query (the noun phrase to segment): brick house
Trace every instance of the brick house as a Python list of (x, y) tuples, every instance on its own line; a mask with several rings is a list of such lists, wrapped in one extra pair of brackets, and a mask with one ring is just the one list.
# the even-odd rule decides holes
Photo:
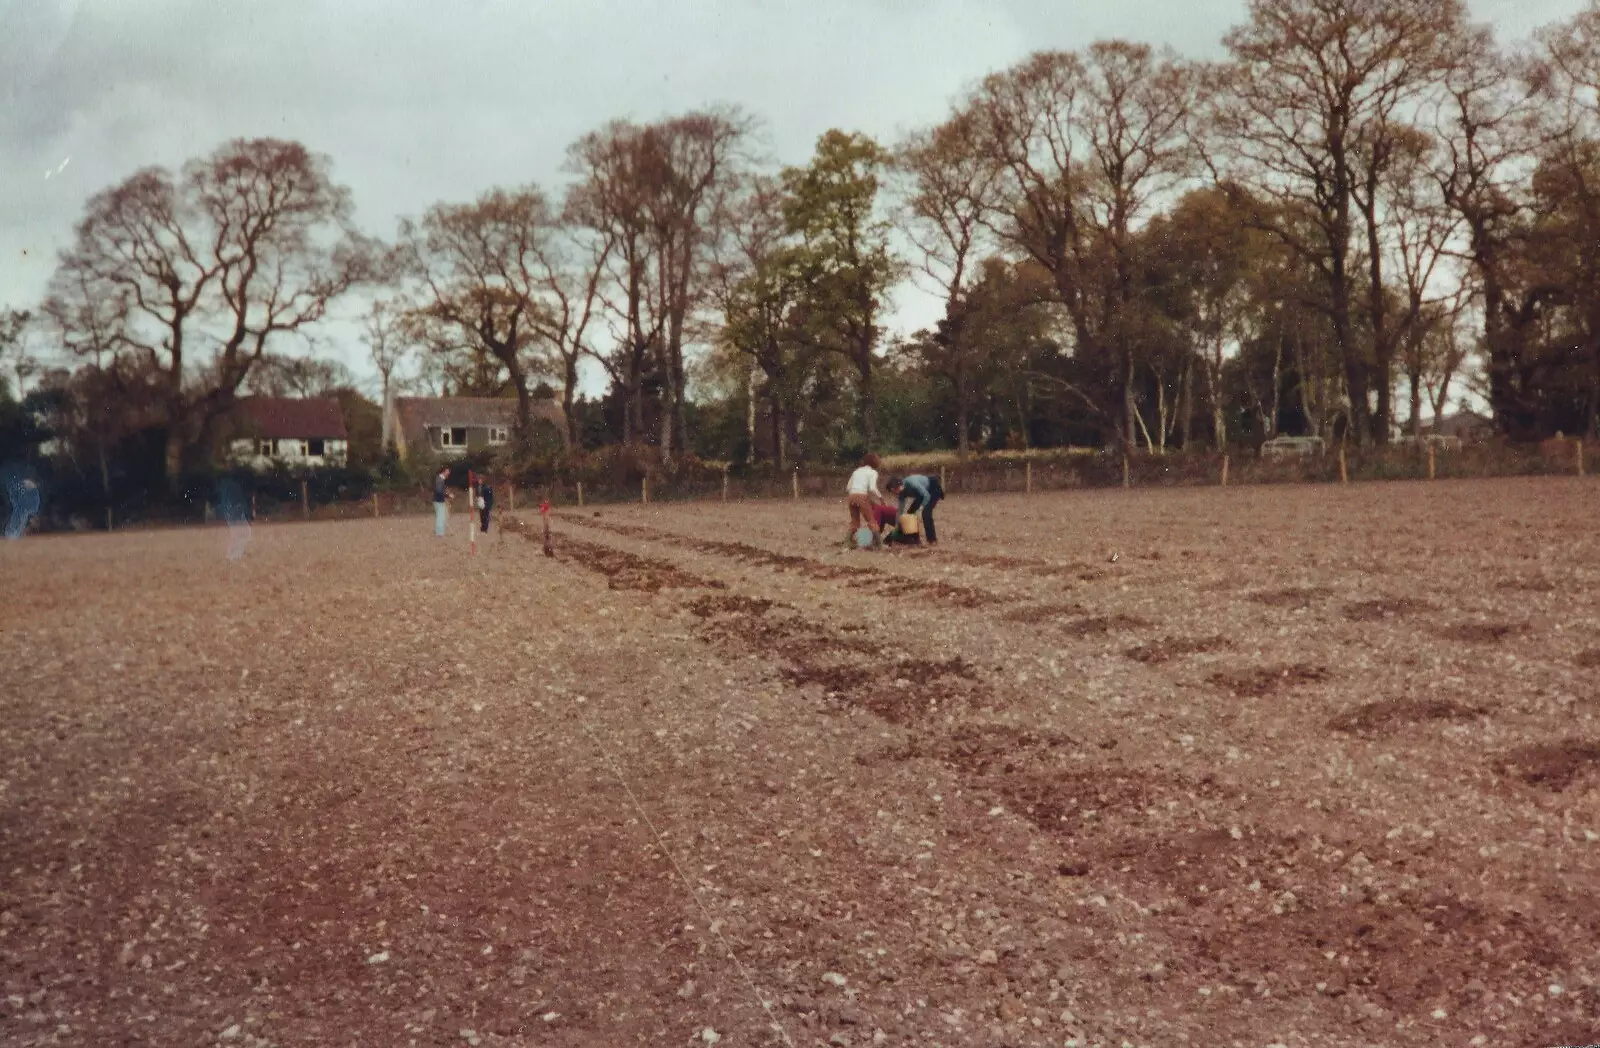
[(276, 465), (315, 467), (344, 464), (348, 457), (348, 434), (339, 400), (332, 398), (288, 398), (256, 396), (240, 400), (233, 411), (233, 436), (229, 445), (229, 457), (234, 462), (260, 469)]

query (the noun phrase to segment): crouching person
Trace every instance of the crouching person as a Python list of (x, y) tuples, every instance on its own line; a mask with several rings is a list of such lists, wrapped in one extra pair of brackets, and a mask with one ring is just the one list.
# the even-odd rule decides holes
[(933, 509), (946, 497), (938, 476), (912, 474), (902, 478), (891, 478), (886, 485), (889, 494), (898, 500), (898, 512), (902, 515), (909, 513), (920, 515), (922, 532), (928, 544), (933, 545), (938, 542)]

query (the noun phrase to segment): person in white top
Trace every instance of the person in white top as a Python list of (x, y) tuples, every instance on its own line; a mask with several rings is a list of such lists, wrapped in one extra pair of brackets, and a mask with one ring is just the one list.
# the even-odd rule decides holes
[(874, 505), (883, 505), (887, 501), (879, 489), (878, 473), (881, 463), (876, 453), (868, 453), (864, 457), (860, 466), (850, 476), (847, 487), (847, 497), (851, 520), (850, 533), (846, 541), (853, 546), (855, 533), (865, 524), (873, 530), (873, 547), (880, 546), (878, 530), (875, 525)]

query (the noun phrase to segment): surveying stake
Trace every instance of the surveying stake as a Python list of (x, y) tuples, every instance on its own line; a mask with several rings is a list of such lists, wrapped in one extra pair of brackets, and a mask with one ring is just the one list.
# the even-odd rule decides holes
[(541, 502), (539, 510), (543, 523), (543, 552), (546, 557), (554, 557), (549, 518), (550, 510), (550, 505), (547, 499)]
[(468, 489), (469, 543), (471, 555), (475, 556), (476, 552), (477, 518), (477, 484), (474, 472), (469, 469), (468, 476)]

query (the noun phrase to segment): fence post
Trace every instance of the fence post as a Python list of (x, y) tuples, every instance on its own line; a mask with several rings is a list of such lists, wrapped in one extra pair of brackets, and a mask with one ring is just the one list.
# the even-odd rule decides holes
[(508, 482), (507, 486), (508, 504), (508, 511), (515, 512), (515, 490), (514, 483)]
[(108, 532), (114, 531), (114, 521), (112, 508), (109, 505), (106, 509), (106, 528)]
[(1428, 480), (1436, 479), (1436, 454), (1434, 446), (1430, 443), (1427, 448)]
[(1123, 481), (1122, 486), (1125, 488), (1131, 488), (1131, 478), (1129, 457), (1125, 451), (1122, 457), (1122, 469)]
[(212, 520), (212, 508), (210, 503), (207, 500), (204, 504), (203, 517), (204, 523), (210, 524)]
[(1582, 478), (1585, 474), (1584, 451), (1583, 441), (1580, 439), (1576, 441), (1576, 459), (1577, 475)]
[(375, 519), (380, 518), (379, 498), (378, 494), (375, 490), (372, 494), (373, 515)]
[(250, 519), (254, 522), (257, 518), (257, 496), (252, 492), (251, 499), (251, 506)]
[(1227, 486), (1228, 484), (1230, 459), (1228, 455), (1224, 454), (1222, 458), (1221, 473), (1221, 486)]
[(799, 487), (798, 482), (799, 468), (797, 465), (791, 475), (792, 489), (792, 496), (793, 500), (798, 501), (799, 497)]
[(1032, 488), (1032, 479), (1031, 460), (1025, 462), (1025, 493), (1031, 494)]
[(641, 477), (641, 492), (642, 504), (648, 504), (649, 500), (648, 487), (648, 476)]
[(1348, 477), (1346, 457), (1346, 452), (1344, 447), (1341, 443), (1339, 450), (1339, 462), (1340, 484), (1348, 484)]
[(728, 471), (726, 467), (722, 470), (721, 487), (721, 501), (726, 502), (728, 493)]
[(309, 521), (310, 519), (310, 513), (307, 481), (303, 479), (300, 482), (303, 519)]
[(584, 501), (583, 484), (580, 479), (577, 483), (577, 504), (580, 509), (584, 506)]

